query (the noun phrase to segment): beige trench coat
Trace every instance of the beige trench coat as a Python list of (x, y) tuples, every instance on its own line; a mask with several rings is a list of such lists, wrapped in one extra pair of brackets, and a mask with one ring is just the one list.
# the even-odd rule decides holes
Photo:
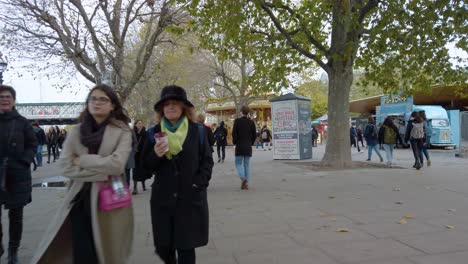
[[(64, 264), (73, 262), (72, 255), (71, 224), (68, 217), (71, 207), (70, 203), (83, 186), (84, 182), (93, 182), (91, 193), (91, 209), (93, 233), (99, 264), (123, 264), (128, 262), (133, 240), (133, 211), (132, 207), (123, 208), (105, 212), (98, 210), (98, 183), (107, 180), (109, 175), (122, 175), (131, 149), (131, 130), (122, 123), (115, 121), (106, 127), (98, 155), (88, 154), (88, 150), (80, 141), (79, 125), (75, 126), (69, 134), (65, 142), (63, 151), (60, 160), (64, 176), (70, 179), (70, 184), (62, 205), (57, 212), (34, 255), (31, 263)], [(74, 165), (72, 160), (79, 156), (79, 166)]]

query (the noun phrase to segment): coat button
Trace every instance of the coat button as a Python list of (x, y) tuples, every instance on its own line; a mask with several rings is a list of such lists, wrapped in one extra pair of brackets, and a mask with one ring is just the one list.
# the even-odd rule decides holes
[(173, 195), (176, 199), (177, 197), (177, 193), (174, 193)]

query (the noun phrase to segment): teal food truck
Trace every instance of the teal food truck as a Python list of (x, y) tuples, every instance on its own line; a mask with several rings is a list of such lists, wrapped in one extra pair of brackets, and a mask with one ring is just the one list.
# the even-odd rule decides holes
[(393, 117), (395, 125), (397, 126), (403, 139), (410, 116), (413, 111), (425, 111), (427, 122), (426, 127), (431, 131), (430, 146), (434, 147), (455, 148), (459, 137), (459, 133), (455, 133), (459, 130), (455, 127), (459, 126), (459, 120), (450, 120), (450, 112), (438, 105), (414, 105), (412, 96), (407, 97), (395, 95), (383, 95), (380, 100), (380, 106), (377, 107), (376, 112), (376, 118), (377, 124), (381, 124), (387, 116)]

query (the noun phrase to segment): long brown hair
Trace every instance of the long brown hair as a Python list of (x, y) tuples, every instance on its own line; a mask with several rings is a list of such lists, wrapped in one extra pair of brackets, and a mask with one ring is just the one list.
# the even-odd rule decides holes
[(89, 111), (88, 106), (91, 94), (96, 90), (99, 90), (105, 93), (109, 98), (114, 107), (114, 109), (110, 114), (109, 118), (121, 121), (128, 127), (128, 123), (132, 120), (128, 116), (127, 111), (123, 107), (117, 95), (117, 94), (113, 88), (107, 85), (103, 84), (99, 84), (92, 88), (88, 94), (86, 101), (86, 107), (81, 114), (79, 118), (80, 122), (84, 122), (86, 116), (91, 115)]

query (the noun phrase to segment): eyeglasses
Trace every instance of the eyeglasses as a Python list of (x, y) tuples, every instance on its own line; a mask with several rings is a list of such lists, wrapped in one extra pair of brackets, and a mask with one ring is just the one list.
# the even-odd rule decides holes
[(91, 96), (89, 99), (90, 102), (94, 104), (107, 104), (111, 102), (112, 101), (108, 98), (104, 97), (97, 97)]
[(5, 99), (9, 100), (13, 98), (11, 95), (0, 95), (0, 99), (3, 99), (1, 100)]

